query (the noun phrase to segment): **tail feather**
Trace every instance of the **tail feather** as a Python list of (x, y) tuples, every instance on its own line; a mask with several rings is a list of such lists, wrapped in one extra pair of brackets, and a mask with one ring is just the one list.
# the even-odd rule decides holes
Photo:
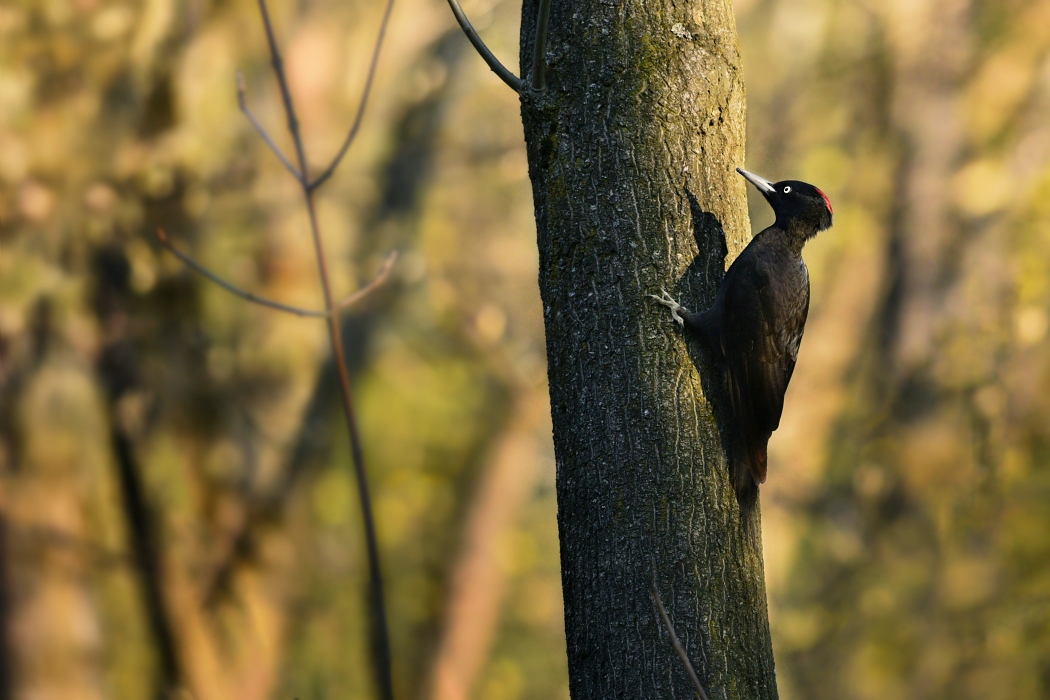
[(758, 440), (751, 446), (749, 457), (750, 471), (757, 484), (765, 484), (767, 473), (767, 446), (770, 435), (766, 434), (762, 440)]
[(759, 523), (758, 512), (758, 504), (759, 486), (753, 474), (749, 461), (738, 454), (732, 462), (731, 469), (731, 478), (740, 509), (740, 515), (741, 525), (750, 544), (757, 547)]
[(741, 525), (747, 540), (752, 546), (757, 548), (759, 544), (759, 526), (758, 507), (759, 503), (758, 496), (759, 491), (758, 486), (752, 478), (750, 486), (741, 491), (737, 491), (737, 497), (740, 508), (740, 515)]

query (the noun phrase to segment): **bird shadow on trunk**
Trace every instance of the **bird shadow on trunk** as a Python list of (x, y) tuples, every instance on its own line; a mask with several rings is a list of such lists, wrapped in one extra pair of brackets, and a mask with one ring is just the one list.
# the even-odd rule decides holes
[[(676, 285), (676, 295), (684, 294), (690, 303), (685, 305), (695, 312), (707, 310), (714, 304), (725, 274), (728, 248), (724, 229), (719, 219), (712, 212), (704, 211), (694, 194), (687, 187), (685, 191), (690, 206), (693, 234), (699, 252)], [(719, 430), (725, 455), (732, 454), (733, 423), (726, 379), (725, 362), (717, 338), (713, 337), (707, 343), (689, 334), (685, 334), (690, 358), (700, 374), (704, 394), (711, 405)]]

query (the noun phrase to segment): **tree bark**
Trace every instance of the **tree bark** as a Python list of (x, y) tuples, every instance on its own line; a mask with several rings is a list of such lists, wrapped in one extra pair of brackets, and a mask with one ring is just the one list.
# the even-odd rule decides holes
[[(733, 171), (743, 163), (745, 123), (744, 91), (730, 0), (596, 2), (554, 3), (548, 46), (548, 89), (540, 95), (523, 90), (522, 111), (537, 221), (556, 458), (561, 555), (571, 695), (575, 699), (696, 697), (663, 628), (648, 589), (655, 577), (670, 616), (711, 698), (777, 698), (761, 554), (746, 542), (728, 475), (721, 433), (708, 396), (718, 396), (722, 381), (697, 348), (688, 348), (666, 310), (644, 296), (665, 287), (692, 310), (712, 303), (730, 251), (735, 257), (749, 238), (744, 182)], [(527, 74), (532, 55), (536, 2), (524, 2), (520, 61)]]

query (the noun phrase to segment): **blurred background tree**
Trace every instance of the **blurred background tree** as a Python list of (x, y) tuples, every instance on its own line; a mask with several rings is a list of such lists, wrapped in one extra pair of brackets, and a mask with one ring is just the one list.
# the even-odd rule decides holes
[[(282, 119), (255, 5), (248, 0), (13, 0), (0, 7), (0, 619), (0, 697), (145, 698), (178, 684), (184, 698), (371, 698), (364, 635), (365, 560), (322, 324), (253, 308), (193, 275), (152, 243), (152, 229), (163, 223), (181, 247), (243, 286), (303, 307), (320, 305), (310, 240), (295, 185), (237, 111), (234, 76), (243, 68), (256, 114), (278, 135)], [(1046, 698), (1050, 689), (1050, 122), (1050, 0), (736, 0), (749, 97), (750, 169), (819, 183), (836, 204), (836, 228), (808, 246), (814, 306), (762, 498), (767, 578), (783, 698)], [(471, 53), (443, 2), (406, 0), (396, 8), (364, 132), (319, 202), (338, 295), (369, 279), (392, 246), (404, 252), (393, 280), (344, 324), (376, 497), (391, 612), (398, 697), (543, 699), (567, 696), (542, 319), (536, 283), (536, 243), (517, 100)], [(307, 141), (318, 163), (338, 147), (363, 82), (381, 5), (315, 0), (272, 3)], [(478, 1), (464, 6), (498, 56), (517, 52), (519, 4)], [(127, 471), (138, 475), (153, 564), (132, 558)], [(753, 220), (760, 229), (770, 216), (757, 202)]]
[(780, 527), (765, 527), (770, 565), (774, 635), (785, 695), (809, 698), (1050, 698), (1050, 425), (1048, 332), (1050, 241), (1050, 122), (1050, 3), (926, 0), (906, 3), (843, 2), (749, 3), (742, 13), (751, 100), (752, 150), (766, 169), (789, 169), (810, 181), (826, 183), (839, 212), (835, 232), (811, 247), (818, 305), (788, 402), (788, 418), (777, 437), (776, 461), (792, 471), (767, 494), (783, 513)]

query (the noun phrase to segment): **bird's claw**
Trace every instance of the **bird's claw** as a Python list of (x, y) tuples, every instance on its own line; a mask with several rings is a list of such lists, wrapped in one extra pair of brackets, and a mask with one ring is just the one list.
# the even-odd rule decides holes
[(666, 290), (661, 288), (662, 295), (658, 296), (651, 294), (646, 295), (659, 303), (669, 308), (673, 319), (680, 327), (684, 327), (684, 320), (678, 311), (687, 311), (687, 309), (677, 302)]

